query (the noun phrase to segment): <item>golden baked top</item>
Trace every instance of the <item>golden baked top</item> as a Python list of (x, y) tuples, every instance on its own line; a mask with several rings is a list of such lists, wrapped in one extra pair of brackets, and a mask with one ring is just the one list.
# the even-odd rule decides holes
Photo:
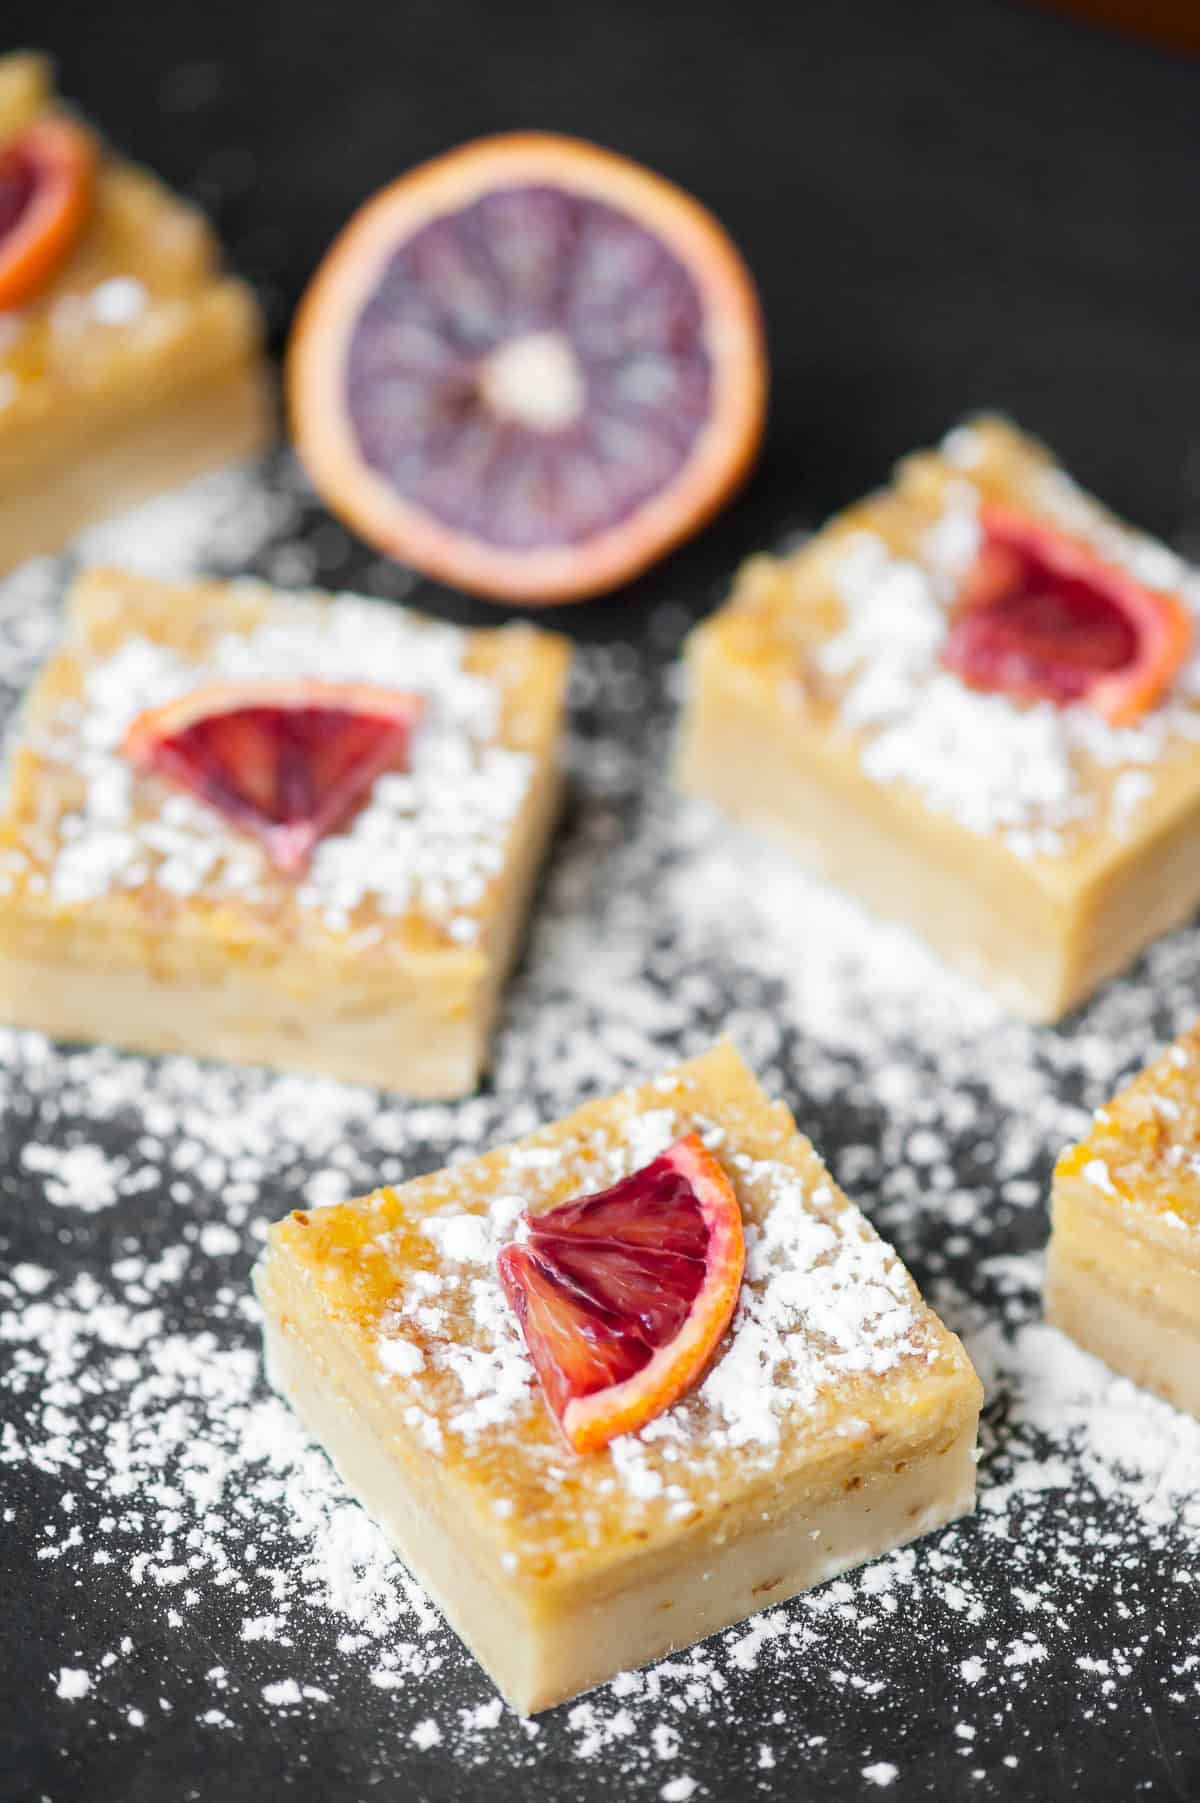
[(1096, 1112), (1087, 1139), (1063, 1152), (1056, 1167), (1056, 1177), (1081, 1178), (1090, 1185), (1098, 1201), (1133, 1209), (1161, 1225), (1194, 1233), (1200, 1231), (1200, 1022), (1173, 1043), (1123, 1090)]
[[(258, 583), (169, 582), (95, 569), (77, 579), (63, 641), (33, 688), (11, 765), (7, 806), (0, 824), (0, 892), (25, 913), (66, 919), (83, 909), (115, 930), (182, 931), (223, 943), (234, 953), (273, 956), (299, 938), (356, 958), (456, 948), (466, 954), (486, 942), (505, 879), (508, 854), (536, 771), (556, 756), (569, 656), (565, 641), (520, 625), (467, 633), (395, 606), (351, 596), (286, 595)], [(303, 879), (276, 872), (256, 842), (227, 825), (218, 813), (154, 776), (135, 771), (119, 748), (134, 717), (210, 681), (304, 676), (375, 684), (420, 693), (427, 706), (405, 770), (378, 778), (365, 804), (343, 830), (323, 838)]]
[(942, 664), (942, 654), (964, 578), (979, 553), (981, 508), (998, 503), (1066, 531), (1149, 590), (1179, 597), (1189, 615), (1200, 616), (1200, 576), (1161, 544), (1124, 525), (1075, 485), (1042, 446), (1002, 420), (985, 416), (951, 431), (936, 451), (914, 454), (900, 463), (892, 486), (847, 509), (788, 557), (756, 557), (742, 569), (729, 604), (697, 634), (697, 653), (719, 659), (770, 695), (772, 706), (829, 753), (852, 756), (871, 780), (897, 790), (970, 834), (993, 836), (1057, 882), (1057, 865), (1104, 863), (1193, 799), (1200, 786), (1200, 641), (1156, 705), (1130, 725), (1115, 727), (1087, 702), (1019, 704), (1004, 694), (978, 692)]
[[(322, 1361), (339, 1356), (387, 1395), (380, 1423), (413, 1463), (436, 1458), (448, 1508), (472, 1511), (476, 1532), (513, 1561), (538, 1560), (537, 1575), (582, 1570), (609, 1557), (614, 1547), (668, 1541), (760, 1496), (779, 1498), (781, 1481), (854, 1487), (864, 1451), (902, 1428), (912, 1440), (945, 1432), (947, 1410), (977, 1404), (978, 1384), (963, 1348), (922, 1301), (904, 1266), (838, 1189), (783, 1105), (770, 1104), (732, 1046), (726, 1044), (662, 1077), (593, 1104), (509, 1147), (354, 1202), (295, 1213), (273, 1226), (259, 1284), (269, 1306)], [(667, 1413), (595, 1454), (577, 1458), (566, 1448), (541, 1394), (496, 1274), (496, 1256), (520, 1216), (605, 1187), (647, 1163), (685, 1131), (699, 1131), (731, 1177), (747, 1224), (747, 1270), (734, 1322), (707, 1377)]]

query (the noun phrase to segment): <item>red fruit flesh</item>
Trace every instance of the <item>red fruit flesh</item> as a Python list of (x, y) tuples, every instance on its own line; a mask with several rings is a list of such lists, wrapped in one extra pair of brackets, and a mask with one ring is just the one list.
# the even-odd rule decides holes
[(1048, 699), (1062, 706), (1085, 695), (1099, 675), (1125, 668), (1136, 655), (1138, 638), (1129, 618), (1113, 600), (1086, 582), (1064, 577), (1036, 557), (1024, 557), (1005, 547), (987, 547), (975, 572), (981, 597), (985, 586), (989, 593), (968, 606), (954, 628), (946, 650), (946, 662), (976, 688)]
[(86, 129), (66, 118), (49, 115), (35, 121), (0, 151), (0, 310), (23, 306), (49, 282), (77, 239), (89, 212), (96, 164), (96, 143)]
[(665, 1155), (598, 1195), (569, 1203), (529, 1219), (525, 1243), (510, 1245), (500, 1255), (500, 1275), (551, 1407), (560, 1418), (567, 1402), (627, 1380), (647, 1364), (655, 1351), (676, 1336), (704, 1281), (708, 1233), (692, 1186)]
[(16, 226), (25, 214), (35, 194), (37, 183), (37, 170), (33, 161), (19, 142), (0, 154), (0, 240), (6, 237)]
[(1126, 570), (1105, 563), (1089, 546), (1044, 522), (993, 505), (982, 510), (982, 547), (964, 585), (942, 660), (971, 687), (1025, 701), (1045, 700), (1062, 707), (1086, 698), (1116, 723), (1132, 718), (1157, 699), (1186, 654), (1191, 628), (1176, 598), (1143, 588)]
[(651, 1351), (616, 1318), (594, 1302), (558, 1271), (554, 1264), (520, 1246), (512, 1246), (501, 1255), (500, 1271), (505, 1292), (515, 1313), (549, 1405), (560, 1420), (571, 1399), (589, 1395), (634, 1376), (649, 1360)]
[(259, 837), (277, 868), (292, 875), (303, 871), (319, 839), (346, 820), (383, 769), (399, 766), (407, 751), (411, 720), (362, 714), (332, 705), (289, 707), (258, 705), (200, 717), (152, 746), (145, 757), (150, 768), (202, 799), (233, 824)]

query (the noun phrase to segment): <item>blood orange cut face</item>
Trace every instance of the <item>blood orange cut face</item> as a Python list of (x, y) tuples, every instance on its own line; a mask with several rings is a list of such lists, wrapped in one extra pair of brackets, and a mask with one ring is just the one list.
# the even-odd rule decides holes
[(991, 505), (982, 511), (982, 547), (964, 585), (943, 660), (972, 687), (1025, 701), (1046, 700), (1062, 707), (1085, 699), (1114, 724), (1126, 723), (1157, 702), (1184, 660), (1191, 645), (1191, 618), (1181, 598), (1140, 585), (1128, 572), (1106, 562), (1086, 544), (1042, 521)]
[(257, 838), (281, 873), (302, 874), (319, 839), (347, 821), (382, 772), (407, 766), (410, 737), (424, 707), (419, 697), (360, 685), (306, 681), (211, 685), (138, 717), (125, 737), (124, 753), (141, 769), (172, 782), (208, 804), (231, 824)]
[(33, 198), (37, 184), (37, 173), (27, 150), (18, 143), (0, 153), (0, 243), (9, 236), (22, 218)]
[(48, 282), (71, 249), (85, 221), (91, 202), (97, 156), (95, 141), (86, 129), (70, 120), (52, 117), (38, 120), (0, 148), (0, 310), (24, 305)]
[(636, 221), (605, 203), (541, 185), (500, 190), (424, 227), (389, 262), (349, 339), (346, 399), (360, 454), (378, 476), (452, 532), (465, 532), (511, 552), (578, 544), (623, 521), (677, 476), (695, 446), (712, 402), (712, 372), (699, 289), (682, 262)]
[(733, 1314), (744, 1269), (744, 1245), (739, 1204), (721, 1164), (694, 1133), (681, 1139), (649, 1165), (605, 1191), (523, 1219), (516, 1240), (499, 1254), (499, 1272), (547, 1401), (569, 1443), (579, 1452), (595, 1451), (619, 1434), (636, 1430), (671, 1405), (703, 1375)]
[(625, 160), (575, 140), (524, 133), (470, 145), (404, 176), (361, 211), (334, 246), (305, 299), (289, 353), (289, 397), (299, 450), (323, 495), (368, 539), (431, 572), (484, 594), (545, 602), (599, 592), (645, 567), (712, 513), (747, 467), (761, 432), (766, 376), (761, 325), (750, 277), (725, 232), (692, 198)]

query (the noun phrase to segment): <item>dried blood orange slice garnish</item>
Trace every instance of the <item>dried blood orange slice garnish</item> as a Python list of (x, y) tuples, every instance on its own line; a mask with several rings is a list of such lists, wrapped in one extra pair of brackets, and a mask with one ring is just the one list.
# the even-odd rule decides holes
[(1091, 546), (1044, 521), (997, 505), (986, 505), (981, 514), (982, 546), (963, 587), (943, 655), (945, 664), (973, 688), (1006, 694), (1021, 701), (1046, 700), (1062, 706), (1084, 699), (1116, 726), (1128, 723), (1157, 702), (1188, 655), (1192, 633), (1189, 610), (1178, 596), (1144, 587), (1130, 572), (1105, 560)]
[(0, 310), (22, 306), (50, 279), (71, 248), (87, 216), (91, 202), (97, 156), (95, 139), (85, 128), (66, 118), (41, 118), (0, 147)]
[(704, 1373), (733, 1314), (744, 1270), (744, 1246), (740, 1208), (727, 1175), (697, 1135), (690, 1133), (641, 1170), (604, 1191), (523, 1219), (516, 1239), (499, 1254), (499, 1276), (523, 1334), (547, 1402), (572, 1448), (581, 1453), (598, 1450), (618, 1435), (636, 1430), (673, 1404)]
[(258, 838), (277, 869), (292, 875), (303, 873), (320, 838), (345, 822), (382, 772), (406, 766), (411, 733), (424, 707), (419, 697), (364, 685), (303, 681), (212, 684), (138, 716), (126, 735), (123, 751), (138, 767), (173, 782), (211, 806), (230, 823)]
[(543, 604), (598, 593), (629, 579), (697, 528), (723, 502), (746, 471), (761, 436), (766, 386), (764, 341), (756, 294), (742, 259), (719, 223), (687, 193), (628, 160), (578, 140), (544, 134), (514, 134), (471, 143), (401, 177), (359, 210), (328, 253), (302, 304), (288, 354), (291, 421), (302, 458), (329, 505), (374, 545), (451, 583), (483, 595)]

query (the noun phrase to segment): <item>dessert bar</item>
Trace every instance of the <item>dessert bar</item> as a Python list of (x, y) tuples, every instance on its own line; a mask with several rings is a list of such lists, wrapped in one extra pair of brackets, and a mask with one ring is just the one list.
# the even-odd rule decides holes
[(386, 604), (348, 596), (287, 595), (255, 583), (167, 583), (95, 569), (77, 580), (62, 643), (32, 690), (11, 760), (7, 806), (0, 820), (0, 1019), (68, 1039), (98, 1039), (137, 1049), (259, 1062), (432, 1096), (455, 1096), (474, 1088), (560, 794), (558, 754), (569, 655), (564, 641), (521, 625), (468, 633)]
[(198, 211), (169, 192), (155, 177), (120, 158), (61, 108), (52, 90), (49, 63), (33, 54), (0, 58), (0, 379), (0, 571), (61, 546), (88, 524), (263, 446), (271, 436), (273, 412), (258, 309), (247, 285), (223, 273), (216, 236)]
[(1041, 1022), (1059, 1018), (1200, 904), (1200, 669), (1191, 643), (1200, 582), (1166, 547), (1120, 523), (1075, 485), (1040, 446), (1004, 422), (987, 417), (952, 431), (938, 450), (907, 458), (890, 488), (849, 509), (788, 557), (755, 557), (739, 575), (731, 602), (692, 636), (688, 657), (690, 687), (678, 763), (683, 787), (782, 839), (815, 869), (922, 936), (945, 957), (983, 981), (1014, 1011)]
[(1055, 1169), (1052, 1198), (1053, 1228), (1048, 1257), (1046, 1304), (1049, 1320), (1114, 1369), (1200, 1417), (1200, 1155), (1200, 1029), (1187, 1032), (1096, 1114), (1088, 1137), (1062, 1154)]
[[(960, 1343), (923, 1302), (906, 1270), (837, 1187), (784, 1106), (771, 1103), (729, 1043), (654, 1080), (589, 1104), (516, 1144), (342, 1205), (295, 1212), (272, 1227), (257, 1276), (271, 1376), (514, 1707), (536, 1711), (764, 1608), (960, 1516), (973, 1507), (980, 1384)], [(688, 1388), (659, 1383), (680, 1348), (692, 1367)]]

